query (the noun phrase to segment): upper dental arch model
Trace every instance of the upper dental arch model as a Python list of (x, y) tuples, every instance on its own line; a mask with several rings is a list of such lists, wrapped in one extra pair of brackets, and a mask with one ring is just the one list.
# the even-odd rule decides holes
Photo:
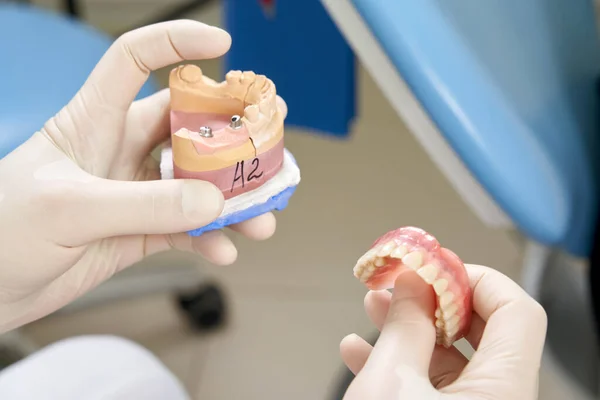
[(435, 324), (436, 328), (437, 344), (449, 347), (468, 333), (470, 328), (472, 311), (472, 294), (466, 269), (460, 258), (450, 250), (441, 247), (437, 239), (420, 228), (410, 227), (403, 227), (387, 233), (377, 239), (370, 249), (359, 259), (354, 269), (354, 275), (371, 290), (380, 290), (393, 288), (396, 279), (406, 268), (414, 270), (427, 284), (431, 285), (436, 295)]
[(277, 103), (276, 87), (270, 79), (250, 71), (229, 71), (224, 82), (218, 83), (204, 75), (198, 66), (189, 64), (172, 69), (170, 75), (171, 109), (171, 146), (162, 151), (161, 170), (163, 179), (181, 178), (205, 180), (215, 184), (221, 191), (226, 201), (222, 215), (213, 223), (190, 232), (194, 236), (246, 220), (272, 210), (283, 210), (300, 180), (300, 172), (293, 157), (284, 147), (284, 115)]

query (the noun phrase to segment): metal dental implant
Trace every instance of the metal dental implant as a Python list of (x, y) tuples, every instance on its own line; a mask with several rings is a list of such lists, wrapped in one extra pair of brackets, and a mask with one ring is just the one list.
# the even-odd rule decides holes
[(231, 118), (230, 127), (234, 129), (238, 129), (242, 127), (242, 120), (240, 116), (238, 115), (233, 115)]
[(200, 136), (207, 138), (209, 138), (213, 137), (212, 129), (210, 127), (204, 126), (200, 128), (199, 132)]

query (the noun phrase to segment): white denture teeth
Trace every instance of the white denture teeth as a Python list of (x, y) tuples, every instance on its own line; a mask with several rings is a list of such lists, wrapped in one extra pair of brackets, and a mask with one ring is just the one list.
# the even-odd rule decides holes
[(458, 332), (458, 324), (451, 328), (449, 328), (446, 332), (445, 330), (446, 336), (446, 337), (448, 340), (448, 342), (454, 339), (454, 338)]
[(448, 282), (447, 280), (442, 278), (437, 280), (433, 283), (433, 286), (434, 290), (438, 296), (441, 296), (446, 290), (448, 286)]
[(385, 257), (389, 256), (391, 252), (394, 248), (395, 247), (394, 243), (391, 242), (381, 247), (377, 254), (377, 256), (381, 257)]
[(443, 309), (449, 306), (454, 298), (454, 294), (451, 292), (445, 292), (439, 296), (439, 307)]
[(452, 329), (457, 326), (458, 326), (458, 322), (460, 321), (460, 317), (458, 315), (454, 315), (448, 320), (446, 320), (444, 324), (446, 329), (448, 330)]
[(448, 307), (442, 310), (440, 310), (440, 313), (443, 313), (444, 317), (447, 318), (448, 318), (454, 315), (458, 310), (458, 305), (454, 303)]
[(435, 265), (431, 264), (428, 264), (417, 270), (417, 274), (419, 274), (423, 280), (429, 284), (433, 284), (438, 273), (438, 269)]
[(378, 269), (386, 265), (394, 259), (399, 260), (407, 267), (413, 269), (428, 284), (432, 286), (438, 298), (438, 307), (435, 311), (436, 341), (438, 345), (449, 347), (454, 341), (460, 325), (459, 305), (454, 302), (455, 296), (449, 289), (450, 284), (448, 279), (440, 276), (440, 267), (433, 261), (425, 260), (425, 254), (422, 248), (410, 251), (406, 246), (391, 241), (379, 245), (367, 251), (358, 261), (354, 269), (354, 274), (361, 282), (365, 283), (376, 273)]
[(401, 259), (406, 255), (408, 251), (406, 247), (402, 245), (401, 245), (397, 247), (390, 253), (390, 255), (392, 258)]
[(410, 253), (409, 253), (403, 257), (402, 258), (402, 262), (408, 267), (414, 270), (415, 270), (421, 266), (423, 261), (423, 256), (421, 252), (419, 251), (414, 251)]

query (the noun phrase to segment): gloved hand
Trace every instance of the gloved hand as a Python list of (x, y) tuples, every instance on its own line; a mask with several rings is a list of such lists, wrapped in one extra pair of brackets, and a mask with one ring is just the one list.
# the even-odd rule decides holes
[[(160, 180), (159, 164), (148, 155), (154, 148), (169, 138), (169, 93), (167, 89), (139, 101), (133, 102), (151, 71), (186, 60), (195, 60), (219, 57), (230, 48), (231, 38), (225, 31), (194, 21), (175, 21), (145, 27), (128, 33), (117, 39), (95, 68), (81, 89), (68, 104), (25, 143), (0, 161), (0, 333), (43, 316), (61, 307), (121, 270), (149, 255), (169, 249), (197, 252), (215, 264), (230, 264), (236, 259), (237, 252), (231, 241), (219, 230), (193, 238), (183, 232), (200, 227), (216, 219), (222, 210), (224, 202), (221, 192), (213, 185), (206, 182), (189, 180)], [(253, 239), (265, 239), (275, 232), (275, 220), (272, 214), (267, 214), (231, 228)], [(284, 112), (286, 103), (279, 99)]]
[(435, 302), (431, 288), (412, 271), (403, 272), (397, 279), (393, 294), (386, 291), (369, 292), (365, 298), (365, 307), (368, 315), (382, 333), (374, 347), (355, 335), (349, 335), (341, 342), (341, 354), (348, 368), (357, 375), (345, 395), (344, 400), (428, 400), (439, 399), (506, 400), (510, 399), (537, 400), (539, 371), (546, 332), (547, 320), (544, 310), (515, 283), (497, 271), (482, 266), (466, 265), (473, 291), (474, 312), (471, 330), (466, 338), (476, 351), (469, 362), (454, 346), (448, 349), (436, 345), (433, 317)]

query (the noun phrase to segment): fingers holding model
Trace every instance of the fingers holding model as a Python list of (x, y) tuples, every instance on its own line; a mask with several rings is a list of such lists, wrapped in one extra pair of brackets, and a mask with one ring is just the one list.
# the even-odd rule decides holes
[[(152, 149), (170, 138), (169, 115), (170, 91), (164, 90), (141, 100), (133, 100), (153, 70), (186, 60), (196, 60), (219, 57), (228, 51), (232, 40), (224, 30), (193, 21), (173, 21), (149, 26), (128, 33), (116, 40), (97, 65), (75, 97), (27, 141), (0, 161), (0, 239), (5, 250), (0, 255), (0, 332), (18, 326), (55, 310), (92, 288), (118, 271), (153, 253), (174, 248), (199, 253), (215, 264), (230, 264), (236, 259), (237, 252), (230, 240), (220, 230), (193, 237), (185, 232), (210, 223), (220, 215), (224, 206), (224, 194), (212, 183), (195, 179), (179, 179), (161, 180), (159, 163), (150, 156)], [(266, 239), (276, 230), (273, 214), (263, 214), (230, 227), (253, 239)], [(278, 106), (283, 110), (286, 104), (278, 97)]]

